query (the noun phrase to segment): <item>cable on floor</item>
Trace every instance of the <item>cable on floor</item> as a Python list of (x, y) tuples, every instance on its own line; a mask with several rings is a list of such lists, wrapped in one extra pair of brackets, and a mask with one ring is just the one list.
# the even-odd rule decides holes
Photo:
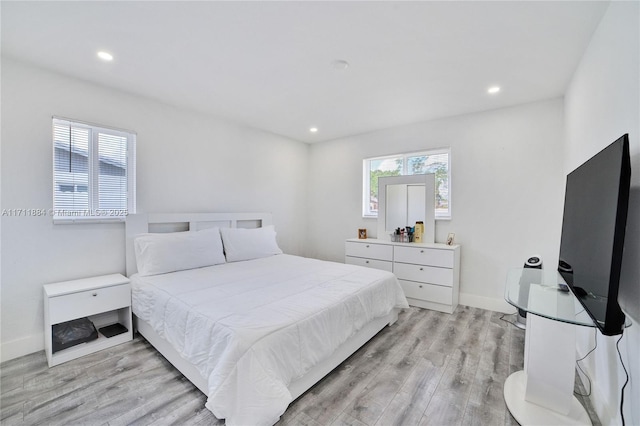
[(517, 314), (517, 311), (516, 313), (510, 314), (505, 314), (507, 313), (502, 314), (500, 318), (499, 319), (512, 325), (516, 326), (516, 323), (512, 321), (510, 321), (504, 318), (504, 317), (508, 315), (508, 316), (512, 316)]

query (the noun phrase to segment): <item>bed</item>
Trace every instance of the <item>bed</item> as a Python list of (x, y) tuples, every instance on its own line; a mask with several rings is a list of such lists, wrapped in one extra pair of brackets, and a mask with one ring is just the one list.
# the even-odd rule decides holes
[[(138, 214), (129, 216), (126, 223), (127, 273), (132, 282), (132, 304), (136, 328), (152, 345), (208, 397), (206, 407), (229, 425), (268, 425), (277, 422), (289, 404), (337, 366), (387, 325), (395, 323), (399, 310), (409, 307), (397, 279), (389, 272), (283, 254), (277, 246), (270, 213), (200, 213), (196, 214)], [(226, 257), (199, 266), (198, 261), (205, 252), (207, 263), (221, 249), (223, 241)], [(171, 251), (158, 255), (157, 247), (171, 247)], [(220, 247), (210, 244), (220, 234)], [(147, 253), (155, 253), (151, 263)]]

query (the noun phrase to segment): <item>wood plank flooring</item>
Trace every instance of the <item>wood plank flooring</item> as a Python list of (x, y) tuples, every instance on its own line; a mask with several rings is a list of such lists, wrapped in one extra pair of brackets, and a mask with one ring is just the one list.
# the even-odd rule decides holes
[[(502, 393), (503, 384), (508, 375), (523, 368), (524, 332), (499, 318), (502, 314), (460, 305), (452, 315), (414, 308), (401, 313), (397, 323), (386, 328), (326, 377), (290, 405), (277, 425), (349, 425), (353, 426), (430, 425), (517, 425), (505, 406)], [(133, 341), (49, 369), (43, 351), (0, 364), (0, 425), (207, 425), (224, 424), (203, 406), (207, 398), (166, 361), (145, 339), (138, 335)], [(579, 397), (596, 426), (600, 424), (587, 399)], [(585, 393), (581, 383), (576, 379), (576, 391)]]

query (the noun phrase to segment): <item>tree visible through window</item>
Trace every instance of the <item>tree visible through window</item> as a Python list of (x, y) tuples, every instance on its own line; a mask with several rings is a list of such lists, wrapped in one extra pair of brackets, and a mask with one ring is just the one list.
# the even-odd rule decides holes
[(403, 158), (394, 158), (372, 159), (369, 164), (369, 208), (371, 212), (375, 211), (377, 215), (378, 207), (378, 178), (381, 177), (402, 175)]
[(378, 212), (378, 178), (385, 176), (411, 175), (431, 173), (435, 174), (436, 190), (436, 218), (447, 218), (451, 217), (450, 200), (450, 151), (446, 149), (374, 158), (364, 159), (364, 182), (363, 215), (367, 217), (376, 217)]

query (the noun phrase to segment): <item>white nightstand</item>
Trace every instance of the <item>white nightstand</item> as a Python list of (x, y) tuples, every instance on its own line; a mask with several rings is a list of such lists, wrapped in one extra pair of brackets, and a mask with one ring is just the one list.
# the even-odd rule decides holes
[[(132, 340), (131, 286), (129, 279), (120, 274), (108, 275), (44, 285), (44, 320), (45, 350), (49, 366), (51, 367), (76, 358)], [(52, 353), (52, 325), (69, 321), (88, 316), (97, 329), (110, 324), (119, 323), (127, 328), (127, 332), (108, 338), (99, 333), (97, 339)]]

